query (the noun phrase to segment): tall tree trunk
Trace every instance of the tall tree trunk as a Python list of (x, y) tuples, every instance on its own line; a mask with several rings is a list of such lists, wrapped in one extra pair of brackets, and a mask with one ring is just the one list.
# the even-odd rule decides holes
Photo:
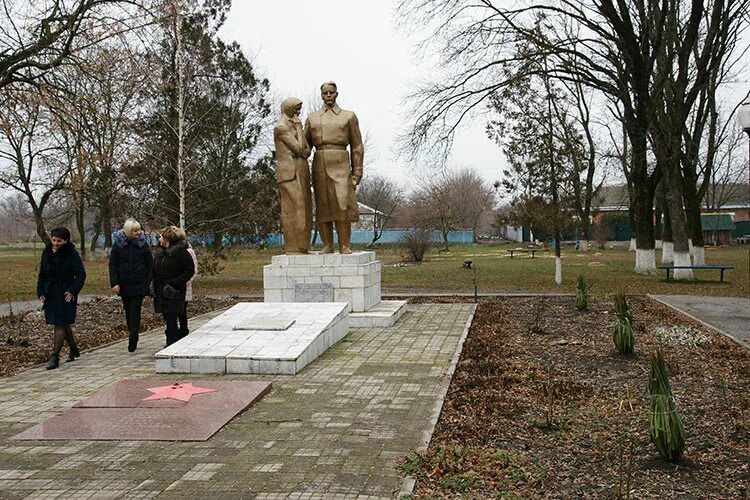
[(694, 184), (686, 182), (684, 194), (686, 217), (689, 237), (692, 243), (692, 248), (691, 252), (693, 259), (693, 265), (705, 265), (705, 251), (701, 221), (701, 214), (700, 201), (697, 190)]
[(662, 230), (663, 222), (663, 206), (661, 198), (657, 195), (655, 198), (654, 223), (654, 228), (655, 248), (659, 249), (663, 248)]
[(670, 212), (666, 198), (666, 191), (665, 180), (661, 181), (657, 189), (657, 198), (662, 208), (663, 214), (662, 237), (662, 255), (661, 264), (666, 265), (673, 264), (674, 260), (674, 249), (672, 231), (672, 224), (670, 216)]
[(85, 226), (84, 222), (85, 204), (83, 201), (83, 196), (80, 196), (79, 205), (76, 209), (76, 224), (79, 236), (81, 257), (85, 260), (87, 255), (86, 243), (85, 236)]
[[(691, 266), (691, 262), (688, 238), (687, 222), (683, 202), (683, 187), (680, 157), (681, 138), (679, 134), (671, 134), (669, 145), (657, 146), (657, 155), (663, 155), (663, 173), (665, 177), (666, 205), (668, 209), (671, 225), (674, 248), (674, 266)], [(693, 269), (675, 269), (673, 275), (675, 280), (693, 280)]]
[(104, 245), (105, 253), (108, 254), (112, 246), (112, 209), (111, 204), (107, 201), (106, 201), (100, 205), (101, 220), (100, 218), (101, 227), (101, 231), (104, 237)]
[(184, 59), (181, 28), (182, 24), (181, 10), (179, 0), (173, 0), (176, 45), (177, 94), (177, 143), (178, 147), (176, 163), (178, 185), (179, 207), (179, 227), (185, 230), (185, 202), (186, 190), (183, 160), (184, 150), (184, 124), (185, 120), (184, 113)]
[(632, 227), (637, 242), (635, 272), (641, 274), (656, 274), (656, 266), (653, 227), (653, 204), (655, 187), (654, 182), (648, 174), (647, 161), (646, 135), (637, 133), (629, 133), (632, 150), (632, 167), (630, 171), (630, 181), (632, 185), (630, 192), (631, 199)]
[(561, 250), (561, 234), (559, 230), (555, 230), (555, 282), (558, 286), (562, 284), (562, 273)]
[[(637, 252), (637, 241), (635, 229), (635, 209), (632, 201), (628, 209), (628, 217), (629, 223), (631, 230), (631, 235), (629, 247), (629, 251), (633, 252)], [(633, 199), (632, 193), (628, 199)], [(630, 191), (632, 192), (632, 188)]]
[(90, 251), (95, 254), (98, 244), (98, 239), (101, 233), (101, 215), (99, 211), (97, 211), (95, 217), (93, 225), (94, 232), (90, 241)]
[(51, 240), (46, 230), (44, 220), (42, 214), (42, 210), (36, 206), (32, 204), (32, 210), (34, 218), (36, 229), (37, 234), (45, 245), (50, 244)]

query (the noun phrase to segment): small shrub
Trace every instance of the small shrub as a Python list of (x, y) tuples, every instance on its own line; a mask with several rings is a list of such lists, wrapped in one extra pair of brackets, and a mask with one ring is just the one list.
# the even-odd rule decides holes
[(218, 275), (225, 267), (223, 263), (225, 261), (229, 258), (229, 249), (225, 247), (217, 246), (204, 249), (196, 250), (196, 255), (198, 262), (197, 274), (205, 276), (211, 276)]
[(412, 229), (402, 236), (402, 244), (408, 255), (414, 262), (422, 262), (424, 256), (428, 251), (432, 245), (431, 231), (423, 229)]
[(576, 310), (581, 311), (586, 310), (588, 302), (590, 286), (587, 287), (583, 276), (579, 275), (578, 277), (576, 295)]
[(615, 305), (616, 321), (614, 327), (614, 332), (613, 339), (616, 347), (620, 353), (628, 355), (633, 353), (634, 347), (633, 324), (633, 320), (632, 312), (624, 294), (620, 293), (615, 297)]
[(397, 468), (402, 474), (407, 475), (413, 475), (419, 472), (423, 462), (423, 456), (417, 452), (413, 452), (413, 453), (406, 457), (403, 461), (398, 464)]
[(543, 326), (543, 319), (544, 305), (542, 299), (535, 304), (534, 309), (534, 314), (532, 322), (529, 327), (528, 332), (531, 334), (544, 334), (545, 332)]
[(685, 446), (685, 430), (671, 390), (668, 378), (666, 366), (662, 352), (659, 350), (651, 356), (651, 377), (649, 389), (651, 396), (651, 401), (649, 419), (649, 436), (663, 459), (672, 462), (677, 462), (681, 459)]
[(547, 379), (545, 386), (546, 409), (545, 412), (545, 424), (547, 429), (557, 429), (555, 418), (556, 389), (554, 368), (554, 364), (550, 362), (546, 367)]
[(467, 474), (460, 473), (447, 476), (439, 481), (440, 486), (448, 490), (459, 492), (466, 492), (474, 483), (474, 479)]

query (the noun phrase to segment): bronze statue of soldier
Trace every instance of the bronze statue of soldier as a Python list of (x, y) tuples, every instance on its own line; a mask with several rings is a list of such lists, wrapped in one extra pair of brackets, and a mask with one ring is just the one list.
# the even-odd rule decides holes
[(316, 207), (316, 219), (323, 244), (323, 253), (333, 253), (333, 232), (334, 224), (338, 235), (340, 253), (345, 254), (351, 253), (351, 223), (360, 220), (355, 191), (363, 175), (364, 148), (357, 118), (354, 112), (342, 109), (335, 103), (338, 95), (336, 83), (330, 81), (321, 84), (321, 95), (324, 105), (321, 109), (310, 114), (305, 122), (304, 133), (307, 144), (314, 146), (315, 150), (312, 167), (313, 188)]

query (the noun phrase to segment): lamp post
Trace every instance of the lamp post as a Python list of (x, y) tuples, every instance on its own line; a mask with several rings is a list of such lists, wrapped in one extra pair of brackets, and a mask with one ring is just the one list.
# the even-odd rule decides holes
[(463, 264), (464, 268), (473, 270), (473, 275), (474, 297), (474, 302), (477, 303), (478, 301), (477, 277), (477, 272), (476, 265), (472, 265), (472, 259), (466, 259)]
[(750, 95), (745, 101), (738, 109), (738, 118), (741, 125), (744, 131), (748, 135), (749, 141), (749, 147), (750, 145)]

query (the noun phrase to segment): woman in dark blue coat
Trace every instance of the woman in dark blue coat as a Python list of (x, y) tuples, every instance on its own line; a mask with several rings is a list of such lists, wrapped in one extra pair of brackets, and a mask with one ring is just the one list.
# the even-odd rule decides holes
[(129, 336), (128, 351), (132, 353), (136, 350), (139, 336), (142, 303), (147, 291), (149, 276), (153, 261), (151, 251), (141, 230), (140, 224), (135, 219), (128, 219), (121, 230), (117, 231), (114, 236), (114, 240), (109, 259), (109, 269), (110, 285), (113, 291), (121, 297), (123, 303)]
[(65, 228), (60, 227), (53, 229), (50, 233), (52, 243), (47, 245), (42, 253), (37, 284), (37, 295), (43, 303), (46, 323), (54, 326), (54, 337), (53, 352), (46, 369), (56, 369), (59, 365), (59, 354), (66, 339), (70, 349), (68, 361), (72, 361), (81, 354), (75, 342), (71, 326), (75, 322), (77, 307), (77, 297), (84, 285), (86, 276), (85, 270), (82, 259), (70, 241), (70, 232)]
[(180, 229), (174, 226), (168, 226), (161, 231), (159, 245), (156, 249), (150, 280), (154, 302), (155, 311), (163, 315), (166, 325), (166, 345), (170, 345), (181, 338), (178, 326), (178, 318), (185, 305), (186, 285), (195, 273), (195, 269), (192, 258), (188, 252), (188, 246), (185, 240), (180, 239)]

